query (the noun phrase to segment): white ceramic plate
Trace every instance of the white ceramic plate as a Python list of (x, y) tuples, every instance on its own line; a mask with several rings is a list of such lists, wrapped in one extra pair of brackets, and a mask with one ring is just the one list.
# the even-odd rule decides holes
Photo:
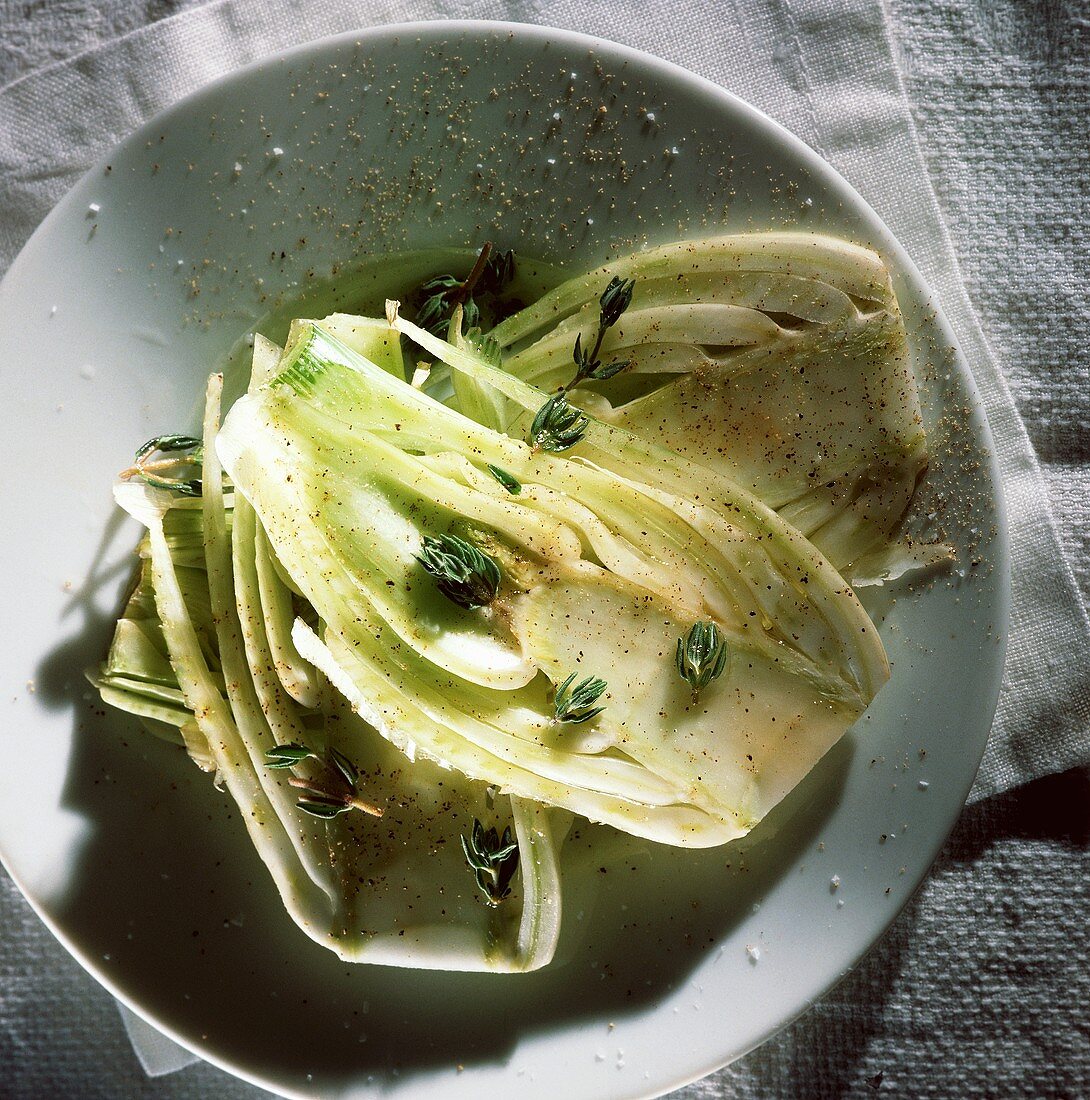
[[(913, 265), (862, 199), (815, 154), (761, 114), (699, 78), (639, 53), (579, 35), (512, 25), (435, 23), (369, 31), (308, 45), (233, 74), (156, 118), (92, 169), (36, 232), (0, 288), (0, 357), (5, 373), (7, 468), (2, 566), (5, 588), (0, 846), (6, 866), (58, 937), (99, 981), (155, 1025), (228, 1071), (291, 1095), (504, 1096), (630, 1097), (664, 1091), (747, 1052), (811, 1004), (868, 951), (914, 890), (958, 814), (981, 755), (997, 698), (1007, 611), (1007, 554), (986, 427), (965, 366)], [(286, 917), (228, 802), (182, 756), (96, 703), (79, 671), (100, 658), (131, 567), (135, 530), (111, 509), (110, 480), (147, 436), (194, 426), (204, 378), (265, 312), (379, 252), (492, 239), (530, 255), (586, 267), (635, 242), (786, 225), (840, 234), (877, 247), (889, 262), (916, 347), (934, 455), (925, 504), (960, 550), (957, 573), (884, 596), (882, 629), (895, 672), (867, 715), (779, 810), (744, 843), (709, 852), (648, 851), (598, 880), (593, 896), (569, 894), (559, 961), (527, 976), (452, 975), (345, 965), (306, 939)]]

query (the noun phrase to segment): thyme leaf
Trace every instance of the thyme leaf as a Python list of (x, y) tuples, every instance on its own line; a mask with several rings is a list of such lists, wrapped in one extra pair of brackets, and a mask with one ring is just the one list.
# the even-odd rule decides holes
[(494, 294), (498, 294), (511, 282), (515, 273), (515, 255), (513, 250), (502, 251), (498, 250), (492, 252), (487, 258), (485, 268), (478, 282), (482, 290)]
[(202, 439), (190, 436), (174, 434), (154, 437), (141, 446), (135, 453), (135, 460), (139, 462), (155, 452), (168, 453), (182, 451), (193, 451), (195, 459), (200, 462), (199, 452), (202, 447)]
[(494, 560), (460, 537), (448, 534), (437, 536), (424, 536), (422, 553), (416, 556), (417, 560), (434, 579), (441, 593), (453, 602), (470, 611), (491, 603), (497, 594), (501, 577), (500, 571)]
[(299, 809), (311, 816), (326, 819), (331, 819), (349, 811), (353, 807), (345, 802), (319, 796), (313, 796), (309, 798), (301, 798), (296, 804)]
[(513, 495), (517, 495), (521, 493), (522, 485), (513, 475), (499, 467), (488, 463), (486, 467), (488, 471), (503, 488), (509, 493)]
[(349, 759), (336, 749), (331, 747), (329, 751), (330, 761), (347, 783), (354, 788), (359, 777), (359, 770)]
[(630, 365), (631, 360), (615, 360), (607, 364), (599, 365), (592, 369), (587, 376), (590, 380), (599, 380), (604, 381), (612, 378)]
[(676, 663), (679, 674), (691, 686), (694, 698), (726, 669), (730, 655), (726, 642), (721, 638), (717, 626), (710, 622), (697, 622), (690, 630), (686, 638), (678, 638), (676, 653)]
[(573, 671), (556, 690), (554, 701), (554, 714), (557, 721), (572, 723), (582, 723), (592, 719), (604, 711), (606, 707), (595, 707), (594, 705), (607, 688), (607, 683), (596, 677), (588, 677), (574, 685), (577, 673)]
[(265, 766), (271, 769), (285, 769), (292, 768), (304, 760), (309, 758), (315, 754), (307, 747), (295, 744), (284, 744), (265, 751)]
[(442, 275), (423, 283), (419, 291), (426, 296), (416, 316), (416, 324), (440, 338), (445, 338), (454, 306), (447, 299), (449, 294), (461, 286), (461, 281), (451, 275)]
[(510, 884), (519, 861), (518, 842), (513, 838), (510, 826), (506, 827), (501, 837), (494, 825), (486, 831), (478, 819), (474, 819), (470, 836), (461, 835), (461, 844), (467, 863), (474, 873), (477, 884), (491, 906), (497, 906), (511, 894)]
[(544, 403), (535, 416), (530, 429), (530, 442), (535, 449), (553, 452), (561, 452), (575, 446), (583, 439), (589, 420), (583, 412), (569, 403), (565, 391), (552, 396)]
[(635, 283), (634, 279), (622, 280), (614, 276), (600, 297), (600, 307), (601, 327), (606, 328), (611, 327), (617, 323), (621, 316), (630, 306)]

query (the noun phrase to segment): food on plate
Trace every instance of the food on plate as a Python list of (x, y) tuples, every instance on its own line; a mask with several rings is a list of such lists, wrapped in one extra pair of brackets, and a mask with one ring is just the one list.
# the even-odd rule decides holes
[(943, 558), (946, 548), (907, 543), (899, 531), (928, 458), (905, 332), (886, 270), (874, 252), (829, 237), (779, 233), (685, 241), (621, 258), (520, 306), (505, 297), (518, 261), (486, 245), (466, 277), (438, 274), (384, 316), (294, 320), (283, 347), (256, 335), (248, 392), (223, 413), (221, 376), (210, 377), (202, 435), (151, 439), (114, 488), (118, 503), (145, 526), (138, 583), (119, 621), (106, 662), (90, 674), (106, 701), (140, 716), (151, 731), (176, 741), (230, 793), (294, 920), (313, 938), (346, 959), (407, 966), (500, 971), (532, 970), (550, 962), (560, 930), (563, 841), (577, 815), (664, 845), (707, 847), (745, 836), (862, 714), (890, 673), (881, 639), (851, 587)]

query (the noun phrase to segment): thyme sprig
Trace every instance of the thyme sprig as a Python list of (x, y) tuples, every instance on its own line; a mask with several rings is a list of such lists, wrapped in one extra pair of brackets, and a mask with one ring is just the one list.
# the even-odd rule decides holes
[(691, 687), (694, 698), (715, 679), (722, 675), (728, 664), (730, 653), (726, 642), (721, 638), (717, 626), (711, 622), (697, 622), (689, 631), (687, 637), (677, 639), (676, 662), (679, 674)]
[[(201, 439), (186, 435), (172, 434), (153, 437), (135, 451), (134, 464), (118, 475), (125, 480), (137, 475), (150, 485), (175, 492), (184, 496), (198, 497), (202, 495), (202, 482), (199, 478), (172, 476), (195, 467), (199, 469), (203, 461), (203, 448)], [(154, 459), (157, 454), (170, 457)]]
[(571, 389), (586, 380), (608, 380), (629, 366), (629, 360), (617, 360), (603, 365), (599, 357), (603, 341), (609, 329), (615, 325), (631, 303), (635, 279), (622, 280), (614, 275), (598, 300), (600, 307), (598, 328), (595, 341), (589, 354), (582, 346), (581, 334), (577, 335), (573, 352), (576, 373), (565, 389)]
[(355, 764), (335, 748), (330, 747), (323, 756), (306, 746), (292, 743), (275, 746), (265, 752), (265, 766), (271, 769), (292, 769), (311, 758), (319, 763), (319, 774), (305, 778), (293, 775), (288, 778), (289, 785), (302, 791), (296, 807), (311, 816), (324, 819), (331, 819), (355, 809), (376, 817), (382, 817), (384, 811), (379, 807), (361, 798), (358, 789), (359, 772)]
[(436, 276), (422, 284), (419, 292), (425, 296), (417, 313), (416, 324), (438, 337), (445, 340), (456, 306), (462, 306), (462, 329), (466, 331), (480, 327), (481, 313), (475, 294), (499, 295), (514, 276), (515, 258), (512, 250), (494, 252), (491, 242), (485, 242), (468, 276), (463, 280), (449, 274)]
[(568, 401), (566, 391), (551, 396), (541, 407), (535, 416), (530, 428), (530, 441), (534, 449), (557, 453), (569, 449), (579, 443), (584, 437), (589, 421), (587, 416)]
[(474, 819), (470, 836), (461, 835), (461, 844), (469, 867), (473, 870), (477, 884), (485, 895), (488, 904), (496, 907), (511, 894), (510, 885), (519, 861), (518, 842), (513, 838), (510, 826), (506, 827), (501, 837), (494, 826), (486, 830), (478, 819)]
[[(454, 307), (450, 296), (463, 286), (463, 281), (451, 275), (441, 275), (424, 282), (419, 290), (426, 296), (417, 314), (416, 320), (418, 325), (432, 334), (442, 339), (446, 337)], [(479, 323), (479, 306), (470, 298), (463, 306), (463, 324), (471, 328)]]
[(453, 602), (469, 611), (490, 604), (497, 594), (501, 578), (500, 570), (494, 560), (460, 537), (448, 533), (437, 536), (424, 536), (422, 552), (416, 556), (417, 560), (434, 579), (441, 593)]
[(607, 381), (629, 366), (629, 360), (618, 360), (603, 364), (599, 358), (603, 341), (608, 330), (615, 325), (631, 303), (635, 279), (622, 280), (614, 275), (600, 297), (598, 330), (593, 346), (588, 353), (582, 346), (582, 334), (577, 335), (573, 352), (576, 372), (571, 381), (543, 404), (531, 424), (530, 441), (534, 449), (558, 452), (571, 448), (582, 440), (589, 422), (587, 416), (568, 402), (567, 392), (585, 380)]
[(571, 723), (581, 723), (589, 721), (604, 711), (605, 707), (594, 706), (609, 685), (598, 677), (588, 677), (574, 685), (577, 673), (573, 672), (557, 687), (554, 699), (554, 714), (557, 721)]

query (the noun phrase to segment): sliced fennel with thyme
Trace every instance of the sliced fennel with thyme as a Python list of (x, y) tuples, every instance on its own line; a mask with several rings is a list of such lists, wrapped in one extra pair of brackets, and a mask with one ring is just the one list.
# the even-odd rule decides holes
[[(301, 327), (275, 378), (234, 405), (215, 443), (236, 492), (253, 505), (278, 559), (323, 623), (323, 636), (297, 621), (294, 642), (375, 728), (410, 755), (436, 760), (521, 797), (557, 806), (662, 843), (707, 847), (741, 836), (793, 787), (863, 710), (887, 675), (882, 643), (852, 591), (806, 540), (743, 490), (724, 480), (700, 502), (678, 495), (676, 470), (685, 460), (655, 453), (622, 430), (588, 421), (587, 445), (600, 432), (620, 469), (551, 453), (482, 426), (390, 375), (316, 325)], [(731, 669), (694, 703), (690, 686), (675, 669), (676, 642), (702, 621), (713, 621), (732, 653)], [(524, 389), (531, 404), (548, 397), (397, 317), (394, 326), (456, 370)], [(572, 675), (605, 681), (591, 722), (561, 721), (556, 695)], [(508, 471), (522, 486), (514, 497), (490, 474), (490, 464)], [(442, 539), (451, 572), (446, 585), (435, 573)]]
[[(347, 960), (454, 970), (516, 971), (537, 969), (551, 959), (559, 929), (558, 847), (571, 815), (501, 794), (434, 761), (410, 761), (360, 718), (290, 641), (295, 612), (316, 623), (313, 614), (295, 594), (244, 496), (225, 490), (212, 450), (205, 457), (202, 501), (139, 481), (121, 481), (115, 492), (119, 504), (145, 526), (140, 581), (125, 609), (105, 664), (90, 675), (106, 701), (140, 716), (154, 732), (182, 742), (198, 766), (210, 770), (238, 805), (254, 846), (269, 869), (290, 915), (309, 936)], [(467, 868), (461, 838), (472, 837), (482, 821), (517, 839), (502, 896), (485, 893)], [(212, 376), (205, 437), (210, 444), (218, 431), (219, 376)], [(270, 350), (260, 345), (254, 359)]]
[(792, 790), (862, 713), (890, 674), (881, 640), (849, 583), (868, 584), (943, 557), (945, 547), (908, 547), (899, 530), (927, 456), (904, 330), (885, 269), (874, 253), (826, 237), (759, 234), (664, 246), (566, 281), (525, 308), (504, 295), (517, 261), (484, 248), (468, 276), (434, 275), (416, 297), (416, 325), (391, 302), (384, 319), (343, 314), (291, 323), (284, 348), (256, 335), (249, 391), (221, 417), (221, 380), (210, 379), (203, 437), (163, 436), (146, 443), (115, 489), (118, 502), (144, 525), (140, 574), (103, 665), (88, 674), (107, 702), (138, 715), (151, 732), (177, 743), (230, 794), (293, 919), (315, 940), (351, 961), (498, 972), (536, 969), (552, 959), (560, 931), (563, 842), (575, 814), (661, 844), (705, 848), (743, 836)]
[[(566, 386), (574, 405), (738, 481), (809, 538), (848, 579), (869, 583), (950, 557), (948, 547), (919, 545), (899, 537), (900, 526), (929, 459), (907, 335), (888, 271), (875, 251), (822, 235), (784, 232), (740, 235), (674, 243), (626, 256), (565, 282), (490, 331), (507, 371), (547, 391)], [(612, 373), (584, 374), (576, 341), (585, 347), (601, 330), (603, 288), (612, 280), (634, 282), (629, 308), (600, 339), (602, 360), (618, 366)]]

